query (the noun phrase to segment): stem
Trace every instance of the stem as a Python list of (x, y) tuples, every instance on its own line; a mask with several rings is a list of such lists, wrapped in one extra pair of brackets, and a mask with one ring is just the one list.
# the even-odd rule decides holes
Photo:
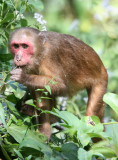
[(110, 122), (106, 123), (101, 123), (104, 125), (116, 124), (118, 124), (118, 122)]
[(13, 23), (15, 22), (15, 18), (5, 27), (7, 28)]

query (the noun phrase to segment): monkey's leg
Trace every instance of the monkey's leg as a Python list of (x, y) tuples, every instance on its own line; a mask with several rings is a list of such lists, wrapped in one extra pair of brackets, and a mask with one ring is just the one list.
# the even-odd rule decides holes
[[(50, 120), (50, 115), (45, 113), (42, 113), (39, 111), (37, 109), (35, 114), (37, 115), (36, 119), (38, 126), (38, 128), (39, 132), (47, 136), (48, 138), (49, 139), (51, 135)], [(37, 104), (37, 107), (42, 109), (45, 110), (49, 110), (49, 105), (46, 104), (48, 103), (44, 103), (44, 99), (43, 101), (42, 99), (43, 102), (39, 103), (41, 104)]]
[[(51, 135), (51, 130), (50, 123), (54, 123), (56, 120), (55, 116), (51, 115), (52, 114), (41, 113), (40, 111), (36, 111), (37, 113), (36, 112), (37, 116), (37, 124), (39, 124), (38, 127), (39, 132), (47, 136), (48, 138), (49, 139)], [(37, 104), (37, 107), (42, 109), (45, 110), (50, 110), (54, 107), (56, 106), (56, 100), (53, 96), (53, 98), (48, 100), (44, 99), (41, 100), (43, 101), (39, 104)]]
[[(106, 91), (107, 85), (107, 81), (103, 81), (102, 83), (98, 83), (90, 88), (88, 90), (87, 88), (88, 96), (88, 101), (86, 113), (87, 116), (97, 116), (99, 117), (101, 122), (102, 122), (104, 110), (104, 105), (105, 105), (103, 101), (103, 97)], [(101, 138), (92, 138), (92, 139), (94, 143), (98, 142), (102, 140)]]
[[(50, 115), (48, 114), (42, 113), (41, 115), (39, 111), (37, 111), (37, 117), (38, 115), (37, 120), (38, 128), (39, 132), (47, 136), (48, 138), (49, 139), (51, 135), (50, 119)], [(44, 107), (41, 108), (44, 109)]]
[(105, 94), (106, 90), (107, 83), (105, 82), (101, 82), (103, 83), (98, 83), (91, 87), (92, 88), (87, 89), (88, 95), (88, 100), (86, 114), (88, 116), (92, 116), (94, 115), (99, 117), (101, 122), (102, 122), (103, 115), (104, 109), (103, 95)]

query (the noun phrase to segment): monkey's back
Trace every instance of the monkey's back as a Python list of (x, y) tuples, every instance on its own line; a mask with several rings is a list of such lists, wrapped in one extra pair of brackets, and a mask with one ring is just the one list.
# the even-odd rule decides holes
[[(51, 44), (52, 48), (54, 48), (50, 54), (51, 54), (51, 58), (54, 62), (56, 60), (58, 66), (53, 69), (55, 69), (57, 74), (56, 76), (58, 77), (58, 69), (61, 70), (61, 75), (63, 78), (64, 76), (67, 84), (68, 84), (69, 88), (77, 88), (77, 90), (80, 89), (86, 88), (92, 85), (101, 79), (101, 78), (106, 80), (107, 79), (107, 75), (106, 70), (102, 62), (99, 57), (93, 49), (80, 40), (74, 37), (69, 35), (61, 34), (53, 32), (45, 32), (47, 41)], [(49, 40), (48, 38), (49, 36)]]

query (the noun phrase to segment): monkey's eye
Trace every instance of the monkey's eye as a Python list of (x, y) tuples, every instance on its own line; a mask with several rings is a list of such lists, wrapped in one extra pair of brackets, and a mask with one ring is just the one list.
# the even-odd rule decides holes
[(15, 49), (19, 48), (19, 45), (17, 44), (13, 44), (13, 46)]
[(28, 45), (26, 44), (22, 44), (22, 48), (26, 49), (27, 47), (28, 49)]

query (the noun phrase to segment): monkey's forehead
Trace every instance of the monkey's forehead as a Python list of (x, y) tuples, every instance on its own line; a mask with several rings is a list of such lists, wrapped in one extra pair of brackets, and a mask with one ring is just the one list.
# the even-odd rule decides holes
[(18, 43), (28, 43), (34, 40), (34, 38), (35, 37), (31, 36), (24, 34), (25, 35), (21, 34), (16, 34), (12, 36), (11, 39), (12, 44), (13, 42)]

